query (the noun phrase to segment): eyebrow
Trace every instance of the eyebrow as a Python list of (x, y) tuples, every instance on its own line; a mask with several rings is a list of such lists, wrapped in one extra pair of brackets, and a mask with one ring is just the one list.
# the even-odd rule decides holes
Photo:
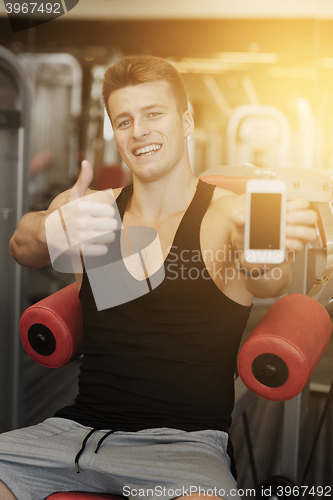
[[(167, 107), (163, 105), (159, 104), (150, 104), (152, 105), (145, 106), (141, 108), (140, 109), (141, 112), (149, 111), (150, 110), (157, 107), (158, 108), (167, 109)], [(126, 117), (130, 115), (130, 113), (128, 112), (123, 112), (119, 114), (112, 120), (115, 122), (120, 119)]]

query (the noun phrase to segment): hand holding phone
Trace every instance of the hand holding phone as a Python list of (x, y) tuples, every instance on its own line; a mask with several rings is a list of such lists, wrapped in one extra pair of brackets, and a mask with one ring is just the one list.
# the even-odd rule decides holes
[(246, 203), (244, 245), (244, 260), (249, 263), (276, 264), (282, 263), (285, 259), (286, 216), (286, 206), (287, 200), (286, 185), (284, 181), (278, 180), (252, 179), (247, 183), (246, 192)]

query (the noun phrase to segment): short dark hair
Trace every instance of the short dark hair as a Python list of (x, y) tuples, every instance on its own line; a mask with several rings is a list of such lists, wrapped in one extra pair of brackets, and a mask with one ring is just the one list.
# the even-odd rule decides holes
[(182, 77), (172, 64), (165, 60), (159, 57), (148, 55), (125, 56), (115, 64), (106, 70), (104, 77), (102, 92), (102, 96), (105, 107), (108, 113), (108, 100), (112, 92), (125, 87), (161, 80), (166, 81), (169, 85), (172, 94), (175, 99), (180, 116), (188, 109), (188, 105), (186, 91)]

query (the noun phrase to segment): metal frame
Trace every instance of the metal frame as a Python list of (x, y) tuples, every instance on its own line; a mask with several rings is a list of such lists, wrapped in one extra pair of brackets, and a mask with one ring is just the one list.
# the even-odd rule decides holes
[[(21, 374), (21, 355), (22, 349), (18, 327), (20, 317), (25, 307), (22, 295), (22, 282), (24, 274), (22, 269), (10, 256), (8, 250), (8, 242), (5, 237), (2, 241), (0, 266), (4, 269), (1, 275), (3, 292), (1, 309), (2, 313), (0, 319), (0, 333), (6, 349), (0, 354), (3, 358), (1, 364), (2, 375), (0, 378), (1, 398), (5, 397), (6, 401), (0, 401), (0, 431), (17, 428), (20, 424), (20, 406), (22, 401)], [(27, 209), (27, 192), (29, 153), (29, 139), (30, 95), (26, 76), (15, 56), (8, 50), (0, 45), (0, 70), (8, 76), (16, 90), (16, 103), (15, 108), (19, 113), (19, 121), (18, 128), (12, 127), (17, 130), (17, 138), (13, 138), (17, 145), (17, 151), (12, 151), (13, 156), (5, 165), (8, 169), (14, 165), (16, 156), (16, 165), (17, 171), (13, 177), (16, 181), (15, 185), (6, 185), (6, 191), (11, 206), (1, 206), (0, 222), (0, 232), (2, 223), (4, 234), (13, 233), (18, 222)], [(9, 301), (14, 305), (8, 308), (3, 305)], [(0, 200), (1, 205), (4, 201)], [(3, 175), (5, 180), (5, 171)]]
[[(303, 466), (303, 457), (301, 452), (303, 448), (303, 444), (301, 440), (301, 434), (306, 424), (305, 419), (309, 396), (310, 384), (308, 384), (299, 395), (291, 400), (284, 402), (283, 426), (282, 435), (282, 450), (280, 470), (280, 474), (297, 485), (300, 480)], [(326, 266), (324, 270), (314, 283), (307, 295), (326, 307), (333, 298), (333, 209), (332, 202), (327, 202), (327, 197), (331, 194), (332, 184), (328, 179), (323, 176), (325, 180), (323, 184), (319, 177), (319, 182), (323, 185), (327, 184), (330, 189), (315, 190), (314, 200), (309, 201), (314, 201), (322, 223), (324, 235), (323, 247), (326, 249)], [(239, 378), (235, 382), (236, 403), (232, 415), (233, 423), (247, 408), (258, 397), (247, 388)], [(300, 177), (306, 176), (306, 181), (310, 182), (311, 176), (309, 171), (301, 171)], [(313, 172), (317, 182), (318, 182), (318, 172)], [(297, 175), (297, 170), (290, 175)], [(287, 170), (282, 170), (281, 173), (285, 174)], [(216, 168), (213, 174), (217, 175)], [(305, 266), (308, 260), (305, 257)], [(301, 190), (300, 195), (304, 195)]]

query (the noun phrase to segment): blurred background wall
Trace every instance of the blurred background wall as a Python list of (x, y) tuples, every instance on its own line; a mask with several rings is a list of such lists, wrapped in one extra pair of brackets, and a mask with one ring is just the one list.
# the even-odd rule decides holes
[[(110, 135), (106, 143), (102, 139), (104, 117), (99, 95), (101, 81), (105, 68), (122, 55), (137, 53), (158, 55), (172, 60), (183, 75), (196, 122), (194, 171), (198, 173), (214, 165), (239, 164), (245, 158), (242, 153), (230, 156), (227, 130), (231, 115), (240, 106), (250, 104), (270, 105), (280, 109), (288, 119), (290, 130), (282, 130), (274, 123), (269, 126), (265, 123), (265, 142), (274, 148), (285, 132), (290, 149), (282, 166), (330, 170), (333, 166), (332, 145), (332, 121), (333, 101), (330, 89), (333, 81), (333, 4), (328, 1), (279, 2), (267, 1), (245, 1), (229, 2), (213, 0), (206, 2), (171, 2), (100, 0), (92, 2), (81, 0), (77, 6), (64, 16), (49, 23), (14, 34), (4, 13), (4, 7), (0, 5), (0, 43), (16, 54), (45, 54), (65, 53), (74, 56), (82, 70), (82, 108), (75, 111), (71, 116), (75, 121), (65, 135), (77, 133), (79, 151), (93, 162), (97, 172), (102, 165), (119, 162)], [(69, 108), (63, 89), (72, 85), (73, 75), (49, 62), (48, 70), (25, 58), (25, 68), (30, 74), (38, 100), (35, 113), (39, 114), (37, 122), (46, 121), (45, 89), (53, 78), (53, 86), (61, 77), (63, 97), (54, 94), (49, 106), (49, 113), (53, 122), (52, 105), (60, 99)], [(60, 143), (52, 151), (47, 148), (47, 139), (34, 132), (32, 174), (46, 163), (64, 163), (65, 159), (58, 159)], [(265, 144), (251, 145), (254, 153), (247, 159), (263, 167), (272, 164), (272, 154), (265, 153)], [(261, 134), (263, 129), (259, 122), (245, 125), (237, 138), (247, 148), (253, 126)], [(68, 175), (74, 177), (75, 148), (73, 144), (76, 139), (72, 137), (72, 150), (67, 143), (67, 155), (72, 154)], [(65, 167), (61, 166), (62, 174), (49, 180), (52, 185), (66, 178)], [(49, 127), (44, 128), (44, 136)]]

